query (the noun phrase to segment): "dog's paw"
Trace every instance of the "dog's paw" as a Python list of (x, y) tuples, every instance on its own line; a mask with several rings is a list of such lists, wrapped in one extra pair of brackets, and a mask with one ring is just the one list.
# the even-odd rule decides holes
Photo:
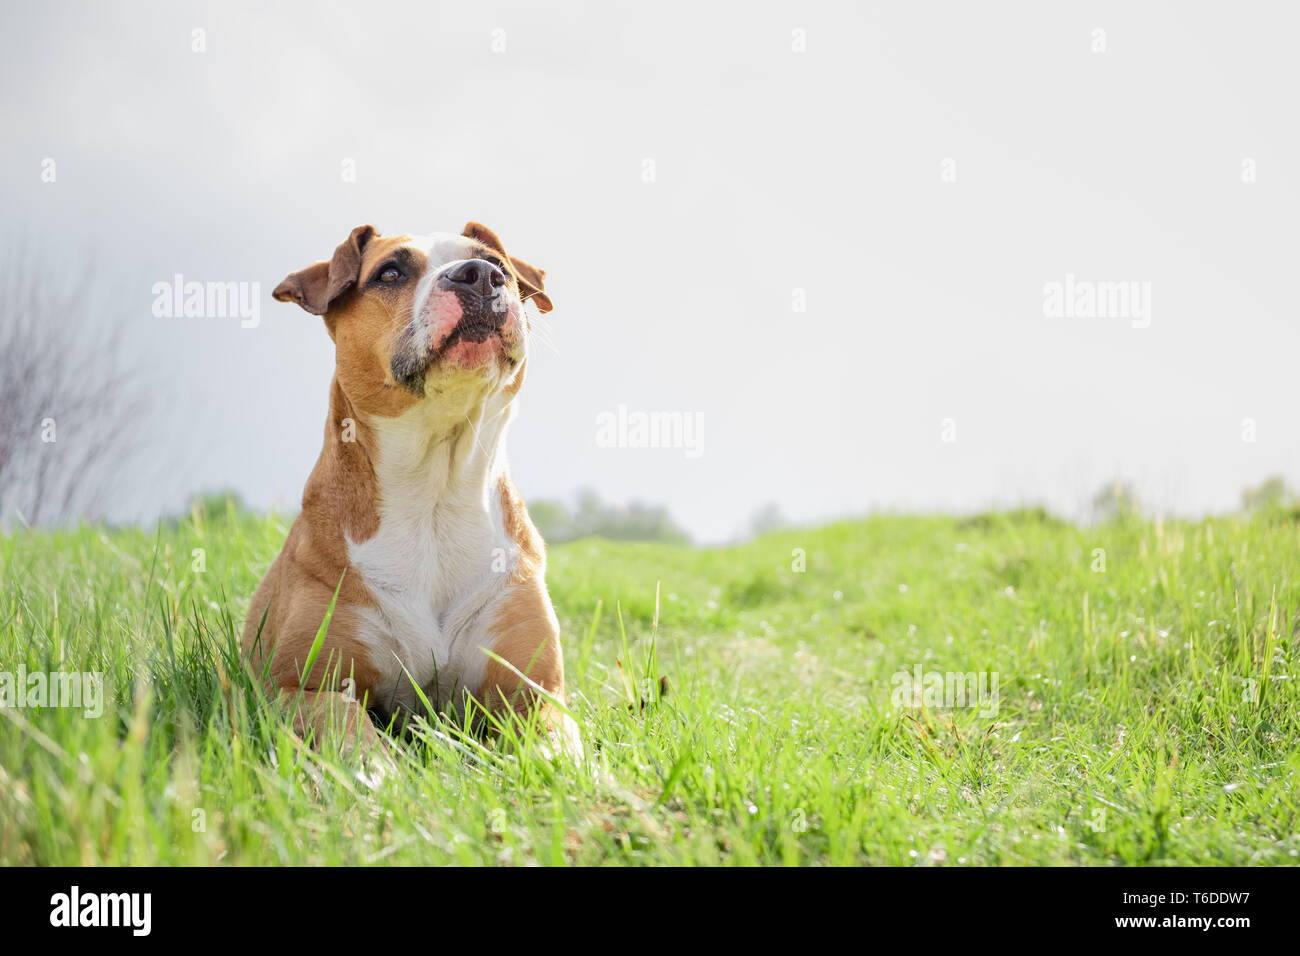
[(361, 766), (354, 774), (355, 780), (372, 791), (378, 791), (383, 785), (388, 776), (396, 771), (397, 767), (394, 758), (387, 745), (382, 744), (363, 754), (361, 758)]
[(540, 745), (541, 753), (549, 760), (563, 758), (580, 766), (586, 757), (576, 721), (568, 715), (558, 715), (556, 719), (548, 723), (545, 733), (545, 739)]

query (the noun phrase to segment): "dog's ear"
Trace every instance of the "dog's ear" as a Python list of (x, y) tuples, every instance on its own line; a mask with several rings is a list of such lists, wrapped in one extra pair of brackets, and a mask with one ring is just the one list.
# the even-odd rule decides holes
[(518, 258), (508, 254), (498, 236), (490, 229), (477, 222), (468, 222), (464, 228), (463, 235), (476, 240), (504, 256), (510, 261), (518, 278), (521, 299), (527, 301), (531, 299), (537, 306), (541, 312), (551, 312), (554, 306), (544, 291), (545, 272)]
[(547, 294), (543, 291), (544, 285), (545, 272), (518, 258), (511, 256), (509, 258), (515, 270), (520, 284), (521, 298), (526, 301), (531, 299), (538, 307), (541, 312), (549, 312), (553, 310), (553, 305)]
[(470, 222), (465, 225), (462, 235), (475, 240), (505, 256), (506, 254), (503, 244), (497, 235), (487, 227), (477, 222)]
[(370, 239), (378, 234), (372, 225), (362, 225), (354, 228), (347, 239), (337, 247), (331, 260), (319, 262), (288, 275), (273, 291), (273, 297), (279, 301), (293, 301), (310, 313), (323, 316), (335, 301), (355, 285), (359, 278), (363, 252)]

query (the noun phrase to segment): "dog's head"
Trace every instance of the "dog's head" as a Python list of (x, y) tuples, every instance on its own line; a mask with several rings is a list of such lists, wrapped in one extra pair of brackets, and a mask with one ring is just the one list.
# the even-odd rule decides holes
[(553, 307), (543, 288), (544, 272), (509, 254), (494, 232), (477, 223), (468, 223), (462, 234), (381, 237), (371, 225), (357, 226), (330, 258), (290, 274), (273, 290), (276, 300), (295, 302), (310, 313), (321, 315), (336, 346), (336, 374), (346, 395), (359, 410), (385, 417), (398, 416), (421, 400), (480, 405), (487, 395), (518, 390), (528, 349), (529, 319), (523, 303), (530, 300), (544, 313)]

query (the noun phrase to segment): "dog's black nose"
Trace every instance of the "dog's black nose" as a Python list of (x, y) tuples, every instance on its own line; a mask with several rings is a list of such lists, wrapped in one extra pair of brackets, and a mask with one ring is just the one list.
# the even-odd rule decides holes
[(495, 265), (483, 259), (469, 259), (455, 266), (444, 277), (453, 286), (485, 296), (490, 296), (497, 289), (506, 285), (507, 280), (503, 271)]

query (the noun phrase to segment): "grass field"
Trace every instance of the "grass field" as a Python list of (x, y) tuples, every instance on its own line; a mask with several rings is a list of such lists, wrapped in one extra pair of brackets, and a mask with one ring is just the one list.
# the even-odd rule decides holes
[[(548, 582), (563, 625), (572, 707), (586, 742), (588, 766), (548, 762), (534, 747), (484, 746), (441, 721), (401, 748), (399, 766), (376, 785), (338, 750), (306, 748), (240, 673), (235, 643), (248, 598), (287, 532), (284, 520), (201, 514), (155, 533), (97, 530), (0, 536), (0, 671), (103, 671), (109, 700), (98, 720), (72, 708), (0, 707), (0, 864), (1160, 864), (1295, 864), (1300, 853), (1300, 689), (1300, 529), (1293, 515), (1162, 524), (1128, 519), (1084, 530), (1031, 511), (975, 518), (882, 517), (772, 535), (726, 550), (584, 540), (551, 549)], [(909, 698), (896, 674), (997, 675), (997, 706)]]

